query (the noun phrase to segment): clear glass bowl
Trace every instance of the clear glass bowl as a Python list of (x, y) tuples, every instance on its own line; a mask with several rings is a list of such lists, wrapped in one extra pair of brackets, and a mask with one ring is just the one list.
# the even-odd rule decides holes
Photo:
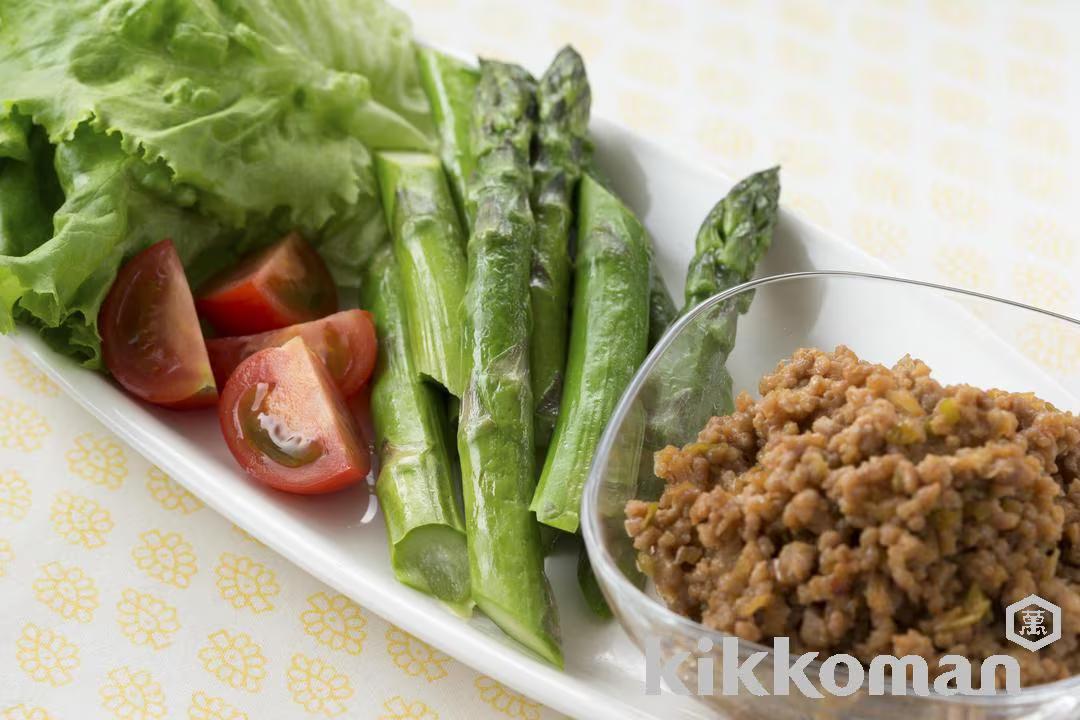
[[(680, 320), (652, 351), (620, 401), (599, 446), (583, 498), (583, 532), (592, 566), (612, 610), (635, 643), (644, 650), (647, 638), (657, 642), (663, 662), (683, 651), (690, 654), (677, 673), (693, 693), (701, 658), (712, 657), (715, 670), (714, 687), (720, 689), (721, 645), (725, 636), (668, 610), (652, 593), (635, 566), (635, 553), (624, 529), (624, 507), (631, 498), (656, 499), (662, 487), (653, 474), (652, 453), (665, 445), (690, 443), (711, 415), (727, 413), (730, 396), (745, 390), (756, 397), (758, 380), (801, 346), (831, 349), (844, 343), (864, 359), (891, 365), (907, 353), (928, 363), (938, 381), (1033, 392), (1064, 410), (1080, 411), (1080, 323), (1063, 316), (987, 296), (914, 281), (855, 273), (788, 274), (754, 281), (710, 299)], [(789, 696), (713, 695), (701, 698), (737, 718), (938, 718), (943, 719), (1080, 718), (1080, 675), (1065, 680), (1023, 689), (1019, 694), (978, 697), (871, 696), (862, 690), (852, 696), (810, 700), (794, 689)], [(725, 369), (686, 362), (702, 346), (720, 357), (735, 322), (739, 331)], [(771, 653), (755, 673), (765, 688), (772, 688)], [(687, 378), (706, 375), (706, 393), (687, 392)], [(770, 648), (739, 640), (739, 658)], [(816, 679), (818, 665), (813, 663), (806, 675)]]

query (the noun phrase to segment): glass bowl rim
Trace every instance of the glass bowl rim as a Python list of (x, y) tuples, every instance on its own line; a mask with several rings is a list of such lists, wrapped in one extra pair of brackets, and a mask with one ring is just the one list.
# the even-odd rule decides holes
[[(688, 634), (708, 636), (718, 648), (723, 637), (736, 637), (741, 650), (764, 651), (772, 657), (772, 649), (766, 646), (713, 630), (698, 622), (676, 613), (627, 579), (600, 540), (601, 532), (595, 509), (598, 504), (602, 475), (597, 458), (607, 458), (615, 442), (616, 430), (624, 420), (652, 370), (683, 329), (714, 306), (748, 290), (800, 280), (855, 279), (876, 281), (945, 292), (1014, 307), (1068, 323), (1080, 328), (1080, 321), (1069, 316), (1016, 301), (976, 291), (930, 282), (869, 272), (834, 270), (785, 273), (754, 279), (707, 298), (682, 316), (666, 331), (649, 353), (622, 394), (597, 446), (582, 497), (581, 528), (591, 567), (604, 578), (601, 587), (613, 583), (621, 594), (626, 594), (659, 610), (665, 622), (678, 627)], [(932, 692), (921, 699), (970, 705), (985, 706), (1035, 701), (1080, 688), (1080, 673), (1067, 678), (1022, 689), (1019, 694), (969, 695), (941, 695)], [(807, 669), (820, 667), (822, 661), (814, 660)]]

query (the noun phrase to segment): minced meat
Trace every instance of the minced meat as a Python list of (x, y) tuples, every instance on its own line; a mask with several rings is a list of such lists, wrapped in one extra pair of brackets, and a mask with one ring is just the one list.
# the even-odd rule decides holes
[[(661, 597), (677, 612), (716, 630), (759, 642), (786, 635), (800, 652), (851, 653), (867, 664), (875, 655), (921, 655), (933, 669), (944, 654), (960, 654), (975, 662), (994, 654), (1011, 654), (1019, 660), (1023, 684), (1050, 682), (1080, 672), (1080, 419), (1032, 395), (937, 383), (924, 363), (906, 356), (892, 368), (865, 362), (843, 345), (832, 352), (802, 348), (760, 381), (760, 400), (741, 394), (731, 415), (712, 418), (693, 444), (657, 451), (654, 471), (666, 484), (659, 502), (630, 501), (625, 525), (639, 554), (639, 566), (652, 578)], [(1036, 653), (1006, 640), (1004, 607), (1032, 593), (1062, 607), (1063, 638)]]

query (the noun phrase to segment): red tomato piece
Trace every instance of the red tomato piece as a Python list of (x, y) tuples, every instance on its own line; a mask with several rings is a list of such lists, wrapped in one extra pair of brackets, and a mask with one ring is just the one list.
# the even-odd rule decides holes
[(365, 478), (370, 467), (370, 454), (359, 435), (344, 398), (323, 363), (307, 347), (302, 338), (296, 337), (280, 347), (267, 348), (249, 357), (240, 364), (225, 385), (219, 407), (219, 420), (229, 449), (244, 470), (255, 479), (277, 489), (298, 494), (318, 494), (332, 492), (354, 484)]
[(218, 383), (223, 386), (237, 366), (246, 358), (263, 349), (283, 345), (294, 337), (302, 337), (309, 349), (324, 362), (342, 393), (347, 397), (356, 392), (369, 378), (374, 368), (377, 352), (375, 328), (370, 313), (360, 310), (347, 310), (320, 319), (254, 335), (209, 339), (206, 343), (211, 365)]
[(171, 240), (165, 239), (142, 251), (121, 268), (100, 309), (98, 323), (102, 339), (103, 360), (115, 379), (132, 394), (151, 403), (176, 409), (189, 409), (213, 405), (217, 398), (217, 391), (190, 289), (182, 265)]
[(241, 260), (237, 266), (214, 279), (200, 291), (196, 307), (218, 332), (224, 335), (244, 335), (264, 332), (319, 318), (337, 311), (337, 293), (335, 284), (325, 264), (314, 248), (295, 231), (274, 244)]

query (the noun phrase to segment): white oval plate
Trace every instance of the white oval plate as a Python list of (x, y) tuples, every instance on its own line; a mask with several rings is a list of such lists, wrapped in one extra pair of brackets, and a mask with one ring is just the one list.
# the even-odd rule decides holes
[[(242, 474), (224, 445), (215, 415), (209, 412), (178, 413), (156, 409), (130, 398), (102, 374), (84, 369), (48, 349), (32, 330), (23, 328), (15, 333), (15, 343), (72, 397), (119, 436), (226, 517), (293, 562), (373, 612), (480, 671), (574, 718), (712, 718), (716, 713), (686, 697), (645, 695), (643, 657), (615, 622), (598, 622), (582, 603), (575, 578), (576, 555), (557, 554), (548, 560), (548, 569), (559, 605), (566, 665), (562, 673), (528, 655), (483, 618), (459, 619), (433, 600), (396, 582), (389, 565), (382, 518), (362, 526), (362, 493), (350, 491), (320, 498), (292, 496), (262, 488)], [(731, 178), (680, 158), (611, 122), (597, 120), (592, 124), (598, 164), (620, 194), (641, 217), (657, 244), (657, 259), (671, 290), (678, 296), (698, 225), (708, 210), (732, 186)], [(882, 264), (785, 210), (773, 246), (759, 272), (764, 275), (811, 270), (882, 270)]]

